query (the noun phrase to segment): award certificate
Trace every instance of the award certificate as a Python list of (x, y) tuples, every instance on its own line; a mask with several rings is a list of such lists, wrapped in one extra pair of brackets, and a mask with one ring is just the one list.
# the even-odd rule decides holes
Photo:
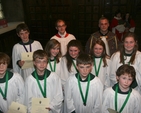
[(12, 102), (7, 113), (27, 113), (27, 107), (23, 105), (18, 103), (19, 102)]
[(49, 113), (48, 109), (45, 108), (48, 107), (49, 107), (49, 99), (47, 98), (32, 98), (32, 104), (31, 109), (31, 113)]
[(110, 112), (108, 113), (120, 113), (110, 108), (106, 109)]
[(21, 60), (25, 61), (24, 66), (23, 64), (22, 69), (32, 68), (33, 66), (33, 52), (23, 52), (25, 53), (21, 53)]

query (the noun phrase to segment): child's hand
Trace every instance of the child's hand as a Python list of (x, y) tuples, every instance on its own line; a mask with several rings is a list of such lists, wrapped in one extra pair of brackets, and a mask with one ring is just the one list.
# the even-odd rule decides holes
[(49, 111), (52, 110), (48, 107), (45, 108), (48, 109)]
[(25, 61), (19, 61), (18, 64), (22, 67), (24, 65)]

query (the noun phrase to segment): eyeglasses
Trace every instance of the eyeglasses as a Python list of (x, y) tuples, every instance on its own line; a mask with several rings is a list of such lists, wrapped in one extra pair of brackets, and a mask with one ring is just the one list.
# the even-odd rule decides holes
[(67, 25), (63, 25), (61, 26), (57, 26), (58, 28), (65, 27)]

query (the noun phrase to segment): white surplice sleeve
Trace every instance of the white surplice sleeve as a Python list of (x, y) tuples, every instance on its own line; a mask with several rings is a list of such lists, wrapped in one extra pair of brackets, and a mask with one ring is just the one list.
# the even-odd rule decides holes
[(52, 80), (53, 90), (53, 95), (49, 94), (54, 97), (50, 97), (52, 98), (50, 102), (50, 106), (52, 113), (60, 113), (62, 105), (63, 100), (63, 96), (61, 82), (60, 77), (59, 79), (58, 75), (55, 74), (57, 73), (51, 72), (53, 73), (49, 76), (55, 76), (53, 78), (55, 79)]
[[(106, 88), (108, 89), (104, 90), (103, 97), (102, 109), (102, 113), (109, 113), (107, 109), (110, 108), (110, 103), (109, 105), (110, 101), (109, 103), (110, 99), (109, 99), (111, 95), (110, 94), (110, 90), (113, 90), (110, 88)], [(111, 102), (111, 104), (112, 104), (112, 103)]]
[(114, 53), (111, 57), (110, 70), (110, 75), (109, 73), (110, 81), (110, 86), (113, 86), (116, 82), (117, 84), (116, 76), (116, 72), (119, 64), (120, 58), (120, 54), (121, 53), (118, 52)]
[(19, 49), (21, 49), (19, 47), (21, 46), (19, 44), (15, 44), (12, 51), (12, 57), (13, 71), (20, 74), (21, 74), (20, 69), (21, 68), (17, 65), (17, 61), (21, 60), (21, 57)]
[(67, 68), (67, 64), (66, 57), (62, 57), (61, 62), (61, 74), (60, 79), (61, 77), (61, 82), (63, 86), (63, 88), (66, 82), (69, 77), (69, 73)]
[(75, 111), (75, 108), (72, 95), (72, 86), (71, 88), (72, 84), (71, 85), (72, 82), (71, 81), (72, 77), (69, 77), (69, 78), (65, 85), (65, 101), (67, 108), (67, 113), (71, 113), (71, 112)]
[(15, 73), (14, 76), (16, 76), (16, 79), (14, 80), (16, 88), (17, 88), (17, 92), (18, 92), (16, 101), (22, 104), (25, 104), (25, 90), (24, 92), (25, 87), (23, 79), (24, 78), (20, 77), (22, 76), (17, 73)]

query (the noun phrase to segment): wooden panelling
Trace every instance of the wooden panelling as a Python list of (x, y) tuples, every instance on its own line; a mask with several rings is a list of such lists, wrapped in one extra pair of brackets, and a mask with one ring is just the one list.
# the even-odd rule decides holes
[[(23, 0), (23, 3), (28, 5), (24, 5), (25, 11), (26, 22), (29, 26), (34, 39), (40, 40), (44, 47), (44, 43), (48, 41), (53, 35), (57, 33), (57, 32), (54, 25), (56, 20), (61, 18), (62, 19), (66, 20), (67, 24), (67, 31), (75, 35), (77, 39), (79, 39), (82, 43), (84, 45), (89, 37), (91, 33), (92, 33), (98, 30), (98, 22), (99, 18), (103, 15), (107, 17), (110, 21), (113, 17), (116, 10), (119, 9), (123, 12), (123, 14), (127, 11), (132, 12), (130, 13), (134, 16), (135, 22), (140, 23), (140, 15), (139, 11), (141, 10), (140, 0), (135, 0), (134, 2), (131, 0), (58, 0)], [(137, 32), (140, 27), (138, 23), (137, 25)], [(137, 13), (132, 13), (135, 12)], [(137, 17), (138, 19), (135, 18)]]

